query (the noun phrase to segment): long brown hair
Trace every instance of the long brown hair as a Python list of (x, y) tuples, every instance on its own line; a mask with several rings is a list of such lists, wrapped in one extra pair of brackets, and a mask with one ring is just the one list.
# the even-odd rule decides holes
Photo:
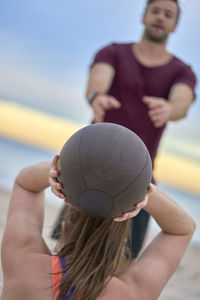
[(80, 295), (82, 300), (92, 300), (96, 299), (113, 275), (118, 266), (122, 251), (129, 232), (129, 220), (121, 222), (115, 222), (110, 218), (92, 218), (88, 216), (85, 216), (71, 206), (67, 211), (66, 219), (68, 224), (63, 231), (61, 238), (60, 250), (58, 251), (58, 255), (66, 257), (67, 266), (60, 283), (60, 296), (65, 296), (69, 294), (70, 290), (74, 287), (74, 289), (71, 300), (76, 300)]

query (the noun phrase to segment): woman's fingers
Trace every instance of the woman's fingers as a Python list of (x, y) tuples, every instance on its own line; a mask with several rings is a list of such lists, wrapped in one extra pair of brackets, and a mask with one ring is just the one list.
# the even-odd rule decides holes
[(57, 162), (59, 158), (59, 155), (55, 155), (52, 161), (51, 166), (52, 169), (56, 169), (57, 165)]
[(49, 171), (49, 183), (51, 187), (51, 191), (58, 197), (62, 199), (65, 199), (65, 195), (62, 192), (62, 184), (58, 182), (57, 178), (59, 175), (59, 173), (56, 168), (57, 167), (57, 163), (59, 158), (59, 155), (56, 155), (52, 161), (51, 165), (51, 169)]
[(53, 178), (57, 178), (59, 174), (57, 170), (53, 168), (51, 168), (49, 172), (49, 175)]

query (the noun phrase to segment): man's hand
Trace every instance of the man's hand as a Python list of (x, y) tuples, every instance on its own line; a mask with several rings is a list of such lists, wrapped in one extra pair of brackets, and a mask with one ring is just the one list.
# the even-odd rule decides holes
[(94, 121), (95, 123), (102, 122), (104, 121), (105, 113), (107, 110), (114, 109), (118, 109), (121, 107), (121, 103), (115, 98), (111, 96), (105, 95), (98, 95), (94, 100), (91, 105), (94, 113)]
[(170, 119), (171, 111), (171, 103), (162, 98), (144, 96), (142, 99), (142, 101), (148, 106), (148, 110), (149, 108), (148, 114), (155, 127), (158, 128), (166, 124), (169, 119)]

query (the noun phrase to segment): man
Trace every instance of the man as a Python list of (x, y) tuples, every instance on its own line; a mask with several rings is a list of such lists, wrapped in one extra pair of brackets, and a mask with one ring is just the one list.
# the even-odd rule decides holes
[[(177, 0), (148, 0), (143, 17), (144, 31), (141, 39), (138, 43), (116, 44), (112, 44), (100, 50), (96, 55), (90, 71), (87, 92), (87, 98), (93, 110), (94, 116), (93, 122), (113, 122), (124, 126), (132, 130), (144, 141), (151, 155), (152, 162), (154, 162), (161, 137), (168, 121), (175, 121), (185, 117), (190, 106), (194, 98), (194, 89), (196, 81), (195, 76), (190, 67), (167, 51), (166, 47), (169, 35), (174, 32), (180, 15), (180, 8)], [(144, 210), (138, 217), (133, 219), (132, 230), (132, 234), (134, 242), (131, 246), (132, 250), (132, 258), (137, 256), (141, 248), (144, 238), (149, 218), (149, 216)]]

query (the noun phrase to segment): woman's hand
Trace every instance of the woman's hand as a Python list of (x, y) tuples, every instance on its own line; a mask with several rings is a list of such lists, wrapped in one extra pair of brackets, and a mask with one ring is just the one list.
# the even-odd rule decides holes
[(152, 186), (151, 183), (146, 194), (143, 200), (136, 204), (133, 210), (123, 213), (121, 216), (117, 217), (114, 218), (114, 221), (119, 222), (121, 222), (130, 218), (132, 218), (138, 215), (141, 209), (142, 209), (147, 205), (148, 201), (149, 195), (152, 191)]
[(66, 198), (64, 194), (62, 192), (62, 187), (61, 183), (58, 182), (57, 178), (59, 175), (59, 174), (56, 168), (58, 159), (59, 159), (59, 155), (56, 155), (53, 160), (51, 164), (51, 167), (49, 171), (49, 182), (51, 189), (52, 192), (58, 197), (62, 199), (64, 199)]

